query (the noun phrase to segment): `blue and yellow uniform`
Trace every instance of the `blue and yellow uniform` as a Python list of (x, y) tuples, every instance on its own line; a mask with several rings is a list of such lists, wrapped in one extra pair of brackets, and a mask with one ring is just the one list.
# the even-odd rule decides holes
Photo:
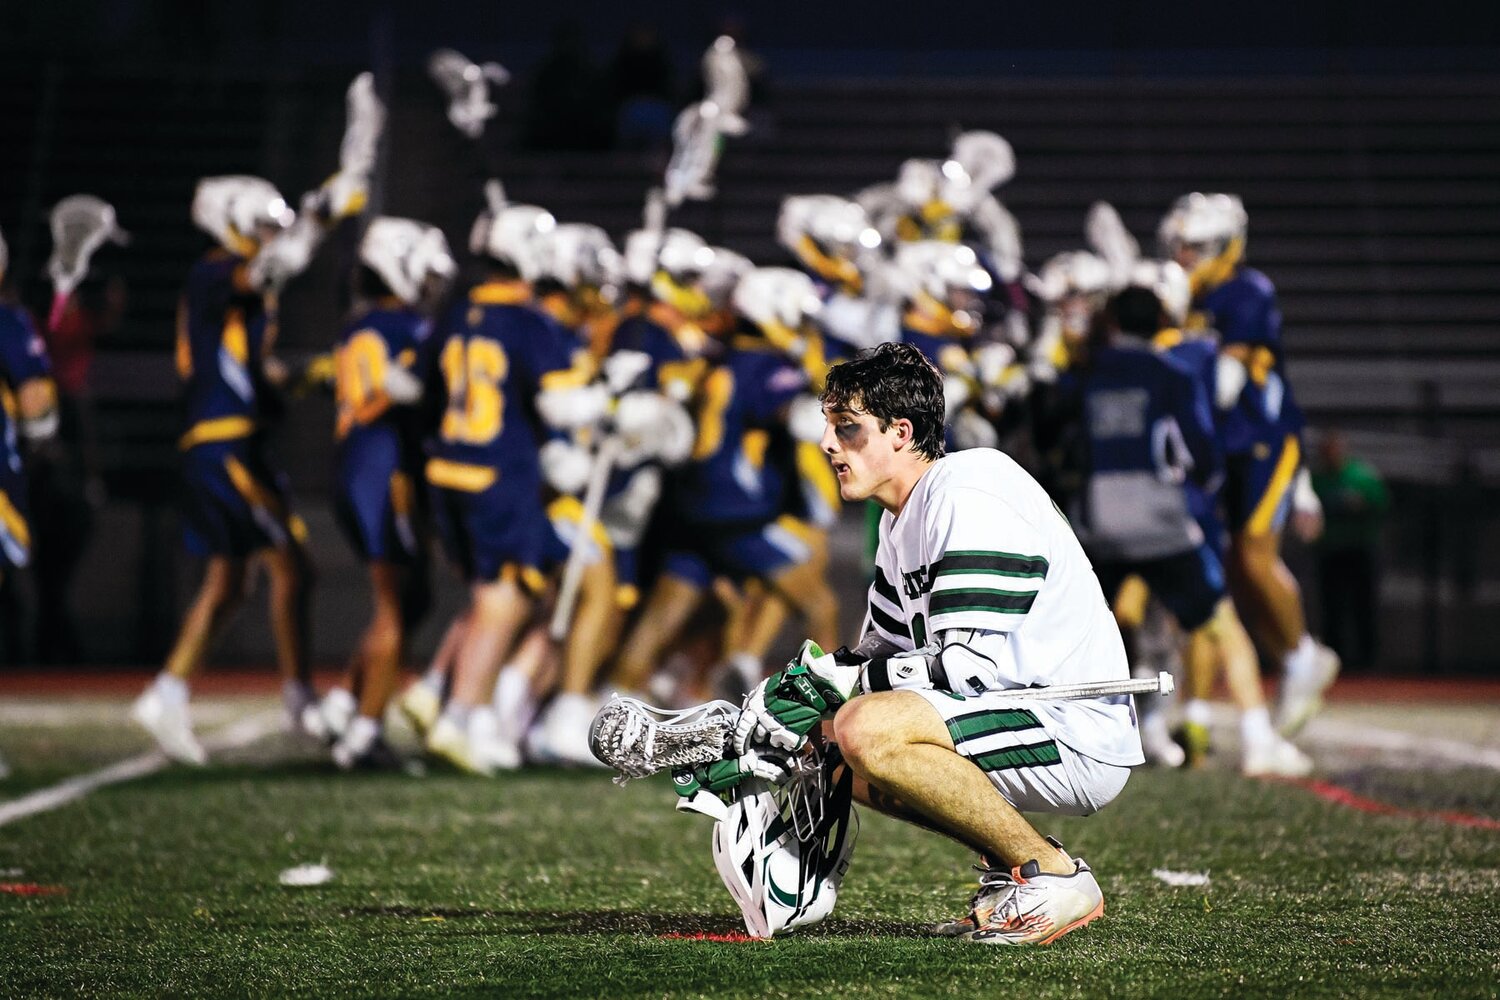
[(538, 452), (542, 430), (533, 403), (538, 391), (578, 387), (591, 376), (586, 351), (569, 332), (527, 304), (531, 295), (523, 282), (491, 281), (471, 289), (467, 301), (458, 304), (431, 349), (446, 402), (436, 432), (428, 443), (427, 476), (436, 519), (450, 555), (472, 582), (491, 582), (510, 576), (535, 589), (541, 585), (547, 535)]
[(611, 351), (638, 351), (648, 356), (653, 363), (641, 382), (675, 400), (685, 401), (693, 396), (709, 366), (707, 355), (712, 344), (706, 334), (693, 324), (674, 320), (660, 303), (653, 303), (643, 313), (625, 317), (613, 331)]
[(419, 312), (393, 299), (381, 303), (349, 323), (341, 331), (335, 353), (336, 426), (338, 486), (335, 511), (355, 550), (366, 560), (409, 561), (419, 555), (417, 481), (421, 473), (420, 441), (412, 406), (393, 405), (385, 386), (391, 366), (413, 371), (432, 324)]
[(45, 345), (27, 312), (15, 306), (0, 305), (0, 563), (23, 569), (29, 562), (31, 545), (24, 460), (20, 448), (19, 416), (16, 395), (21, 386), (36, 379), (47, 379), (50, 386), (51, 368)]
[(291, 512), (284, 481), (264, 459), (262, 434), (261, 364), (274, 334), (274, 302), (240, 285), (244, 259), (217, 249), (198, 261), (190, 271), (177, 322), (176, 366), (183, 384), (182, 405), (185, 429), (178, 441), (183, 458), (186, 543), (194, 554), (242, 558), (257, 550), (301, 540), (306, 530)]
[[(1214, 400), (1217, 377), (1217, 344), (1211, 337), (1186, 338), (1178, 329), (1164, 329), (1153, 340), (1153, 346), (1180, 367), (1191, 373), (1203, 387), (1207, 399)], [(1223, 480), (1222, 472), (1204, 481), (1190, 477), (1183, 482), (1189, 510), (1202, 531), (1205, 540), (1222, 564), (1227, 540), (1227, 529), (1219, 504)], [(1222, 435), (1216, 420), (1215, 446), (1218, 456), (1214, 465), (1221, 470), (1224, 462)]]
[(1247, 382), (1235, 406), (1225, 413), (1220, 425), (1228, 464), (1223, 500), (1230, 531), (1258, 535), (1282, 529), (1290, 508), (1293, 481), (1301, 460), (1300, 433), (1305, 422), (1285, 375), (1281, 329), (1282, 319), (1273, 284), (1264, 274), (1250, 267), (1239, 267), (1225, 280), (1200, 293), (1195, 302), (1195, 321), (1218, 331), (1221, 351), (1239, 357), (1247, 369)]
[(697, 436), (691, 461), (673, 477), (668, 493), (674, 533), (665, 563), (666, 572), (700, 586), (707, 586), (716, 574), (739, 580), (753, 577), (767, 579), (810, 556), (803, 526), (785, 514), (788, 488), (795, 488), (784, 462), (773, 461), (769, 452), (778, 442), (786, 444), (782, 416), (790, 401), (810, 388), (806, 373), (777, 349), (759, 337), (735, 335), (725, 356), (706, 374), (696, 400)]
[(1191, 512), (1184, 485), (1190, 478), (1207, 485), (1216, 476), (1220, 462), (1210, 407), (1204, 387), (1194, 374), (1133, 338), (1121, 338), (1119, 343), (1093, 351), (1088, 365), (1063, 376), (1064, 390), (1078, 393), (1087, 445), (1086, 482), (1072, 514), (1105, 593), (1113, 599), (1126, 577), (1139, 574), (1186, 631), (1208, 622), (1225, 590), (1223, 567)]

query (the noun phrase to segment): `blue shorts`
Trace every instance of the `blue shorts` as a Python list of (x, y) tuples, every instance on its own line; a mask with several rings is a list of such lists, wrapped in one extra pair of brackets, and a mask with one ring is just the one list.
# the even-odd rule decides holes
[(1105, 596), (1113, 603), (1125, 579), (1132, 575), (1139, 575), (1185, 631), (1190, 632), (1209, 622), (1225, 592), (1225, 579), (1222, 561), (1206, 543), (1185, 553), (1153, 560), (1129, 562), (1101, 561), (1094, 566)]
[(182, 455), (184, 532), (186, 546), (194, 555), (242, 558), (265, 548), (278, 548), (301, 542), (306, 536), (305, 526), (291, 511), (285, 477), (274, 471), (265, 460), (258, 445), (249, 438), (195, 445)]
[(665, 556), (664, 571), (701, 588), (708, 587), (715, 576), (725, 576), (738, 583), (751, 578), (770, 580), (788, 568), (805, 562), (812, 557), (812, 551), (805, 537), (806, 527), (792, 517), (784, 516), (775, 521), (752, 529), (720, 534), (705, 526), (691, 544), (676, 547)]
[(1302, 458), (1298, 435), (1288, 434), (1283, 439), (1255, 443), (1249, 451), (1227, 456), (1225, 482), (1222, 493), (1227, 524), (1231, 533), (1257, 536), (1280, 531), (1284, 526), (1291, 508), (1292, 486)]
[(414, 560), (419, 553), (417, 496), (413, 473), (403, 460), (401, 440), (395, 432), (386, 433), (356, 433), (342, 442), (338, 454), (338, 482), (334, 512), (349, 541), (361, 558), (367, 561), (382, 560), (405, 564)]
[(470, 582), (496, 582), (510, 569), (528, 589), (538, 589), (541, 581), (540, 571), (550, 531), (540, 498), (540, 482), (501, 480), (478, 492), (429, 485), (429, 495), (436, 524), (449, 556)]
[(23, 474), (0, 463), (0, 566), (7, 566), (19, 569), (28, 566), (31, 547), (31, 531), (28, 514), (27, 483)]
[[(638, 552), (636, 548), (624, 549), (616, 547), (601, 524), (596, 522), (590, 538), (589, 551), (585, 558), (585, 565), (591, 565), (602, 555), (612, 560), (616, 581), (616, 599), (619, 606), (628, 610), (639, 602), (638, 577)], [(547, 508), (549, 528), (542, 564), (548, 570), (564, 565), (568, 560), (582, 515), (582, 505), (575, 497), (565, 496), (553, 501)]]

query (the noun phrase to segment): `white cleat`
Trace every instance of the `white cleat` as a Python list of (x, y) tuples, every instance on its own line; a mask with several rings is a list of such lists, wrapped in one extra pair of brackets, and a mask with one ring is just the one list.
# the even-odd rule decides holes
[(309, 704), (303, 708), (301, 716), (301, 729), (308, 735), (330, 746), (342, 738), (357, 710), (357, 705), (351, 691), (336, 687), (329, 690), (320, 701)]
[(506, 732), (501, 725), (497, 713), (489, 706), (481, 706), (470, 713), (467, 730), (467, 739), (472, 757), (485, 768), (485, 773), (492, 774), (496, 771), (517, 769), (521, 766), (522, 757), (518, 740), (514, 734)]
[(207, 753), (193, 734), (186, 704), (169, 704), (153, 684), (140, 695), (131, 707), (130, 718), (149, 732), (155, 739), (161, 750), (172, 760), (195, 766), (204, 766), (207, 762)]
[(462, 771), (487, 777), (493, 774), (494, 768), (485, 763), (474, 751), (466, 731), (446, 716), (438, 718), (427, 734), (425, 745), (428, 752), (446, 761)]
[(1314, 763), (1310, 757), (1289, 741), (1279, 736), (1274, 735), (1269, 739), (1245, 744), (1241, 764), (1241, 773), (1247, 777), (1277, 777), (1298, 778), (1307, 777), (1314, 769)]
[(550, 705), (539, 722), (528, 734), (526, 749), (530, 758), (542, 763), (601, 768), (606, 766), (594, 756), (590, 746), (589, 731), (595, 714), (599, 706), (595, 700), (587, 695), (575, 694), (560, 694)]
[(1074, 872), (1068, 876), (1042, 873), (1034, 860), (1008, 872), (1001, 870), (981, 870), (980, 886), (971, 903), (970, 913), (960, 920), (938, 925), (934, 930), (938, 935), (961, 938), (979, 943), (1013, 945), (1044, 945), (1086, 925), (1104, 913), (1102, 892), (1088, 865), (1080, 859), (1068, 859), (1074, 863)]
[(425, 681), (419, 680), (409, 686), (398, 700), (398, 707), (419, 737), (427, 738), (437, 722), (442, 706), (440, 696)]
[(1318, 644), (1313, 662), (1308, 668), (1295, 672), (1288, 672), (1283, 678), (1278, 699), (1275, 727), (1285, 738), (1294, 736), (1322, 709), (1324, 693), (1337, 677), (1341, 665), (1338, 655), (1326, 645)]
[(1147, 716), (1141, 720), (1140, 733), (1143, 753), (1148, 764), (1168, 768), (1181, 768), (1185, 762), (1186, 754), (1182, 746), (1173, 739), (1168, 728), (1164, 714), (1158, 711)]

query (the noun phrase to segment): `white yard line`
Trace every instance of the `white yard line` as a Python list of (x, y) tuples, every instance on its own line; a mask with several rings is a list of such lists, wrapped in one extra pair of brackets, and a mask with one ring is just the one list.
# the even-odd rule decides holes
[[(0, 826), (55, 809), (80, 799), (100, 788), (146, 776), (166, 768), (171, 762), (161, 751), (151, 751), (94, 771), (74, 776), (47, 788), (41, 789), (0, 805)], [(209, 751), (223, 751), (247, 746), (280, 729), (283, 721), (281, 711), (253, 715), (211, 731), (202, 742)]]
[[(1344, 719), (1322, 714), (1312, 720), (1294, 742), (1332, 747), (1373, 750), (1404, 754), (1423, 759), (1464, 766), (1483, 767), (1500, 771), (1500, 749), (1463, 741), (1431, 736)], [(1238, 712), (1227, 703), (1217, 702), (1212, 705), (1215, 727), (1230, 727), (1238, 724)]]

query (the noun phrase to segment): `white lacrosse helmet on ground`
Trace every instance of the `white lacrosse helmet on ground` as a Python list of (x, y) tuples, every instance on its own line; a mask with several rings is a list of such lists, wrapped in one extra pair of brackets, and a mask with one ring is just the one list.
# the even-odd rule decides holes
[(955, 140), (949, 158), (941, 165), (943, 199), (962, 212), (970, 211), (978, 202), (1015, 176), (1015, 158), (1011, 143), (992, 131), (976, 130), (962, 133)]
[(197, 185), (190, 213), (195, 224), (215, 238), (223, 247), (241, 256), (253, 256), (262, 242), (258, 230), (262, 227), (285, 229), (293, 223), (297, 214), (268, 180), (248, 175), (228, 175), (202, 178)]
[(733, 293), (733, 306), (737, 315), (754, 324), (769, 341), (783, 350), (795, 354), (801, 354), (802, 327), (819, 313), (821, 302), (812, 279), (803, 272), (791, 268), (766, 267), (753, 269), (740, 280)]
[(557, 226), (554, 217), (544, 209), (534, 205), (510, 204), (496, 211), (486, 210), (478, 216), (471, 231), (469, 244), (471, 252), (486, 257), (513, 268), (522, 279), (533, 282), (540, 274), (539, 240)]
[(1178, 199), (1160, 223), (1158, 230), (1158, 240), (1164, 255), (1173, 256), (1180, 247), (1198, 247), (1208, 256), (1217, 256), (1232, 239), (1244, 239), (1249, 218), (1239, 197), (1231, 194), (1193, 192)]
[(796, 807), (785, 793), (779, 794), (763, 781), (752, 779), (741, 784), (737, 798), (728, 808), (726, 817), (714, 825), (712, 848), (716, 868), (742, 912), (747, 931), (752, 937), (769, 938), (820, 922), (832, 912), (842, 880), (848, 871), (860, 827), (851, 803), (852, 774), (846, 768), (844, 779), (823, 791), (819, 818), (812, 830), (804, 829), (786, 812)]
[(391, 291), (406, 304), (415, 304), (421, 300), (426, 282), (433, 276), (447, 280), (455, 276), (457, 269), (442, 231), (436, 227), (406, 218), (382, 216), (371, 221), (360, 243), (358, 251), (359, 260), (377, 274)]
[(1174, 261), (1144, 259), (1136, 262), (1130, 275), (1129, 286), (1148, 288), (1156, 295), (1172, 325), (1181, 326), (1186, 320), (1192, 297), (1190, 280), (1186, 271)]
[(825, 280), (857, 291), (863, 282), (858, 260), (880, 245), (881, 239), (864, 208), (856, 202), (832, 194), (789, 196), (783, 200), (777, 222), (777, 240), (806, 267)]

